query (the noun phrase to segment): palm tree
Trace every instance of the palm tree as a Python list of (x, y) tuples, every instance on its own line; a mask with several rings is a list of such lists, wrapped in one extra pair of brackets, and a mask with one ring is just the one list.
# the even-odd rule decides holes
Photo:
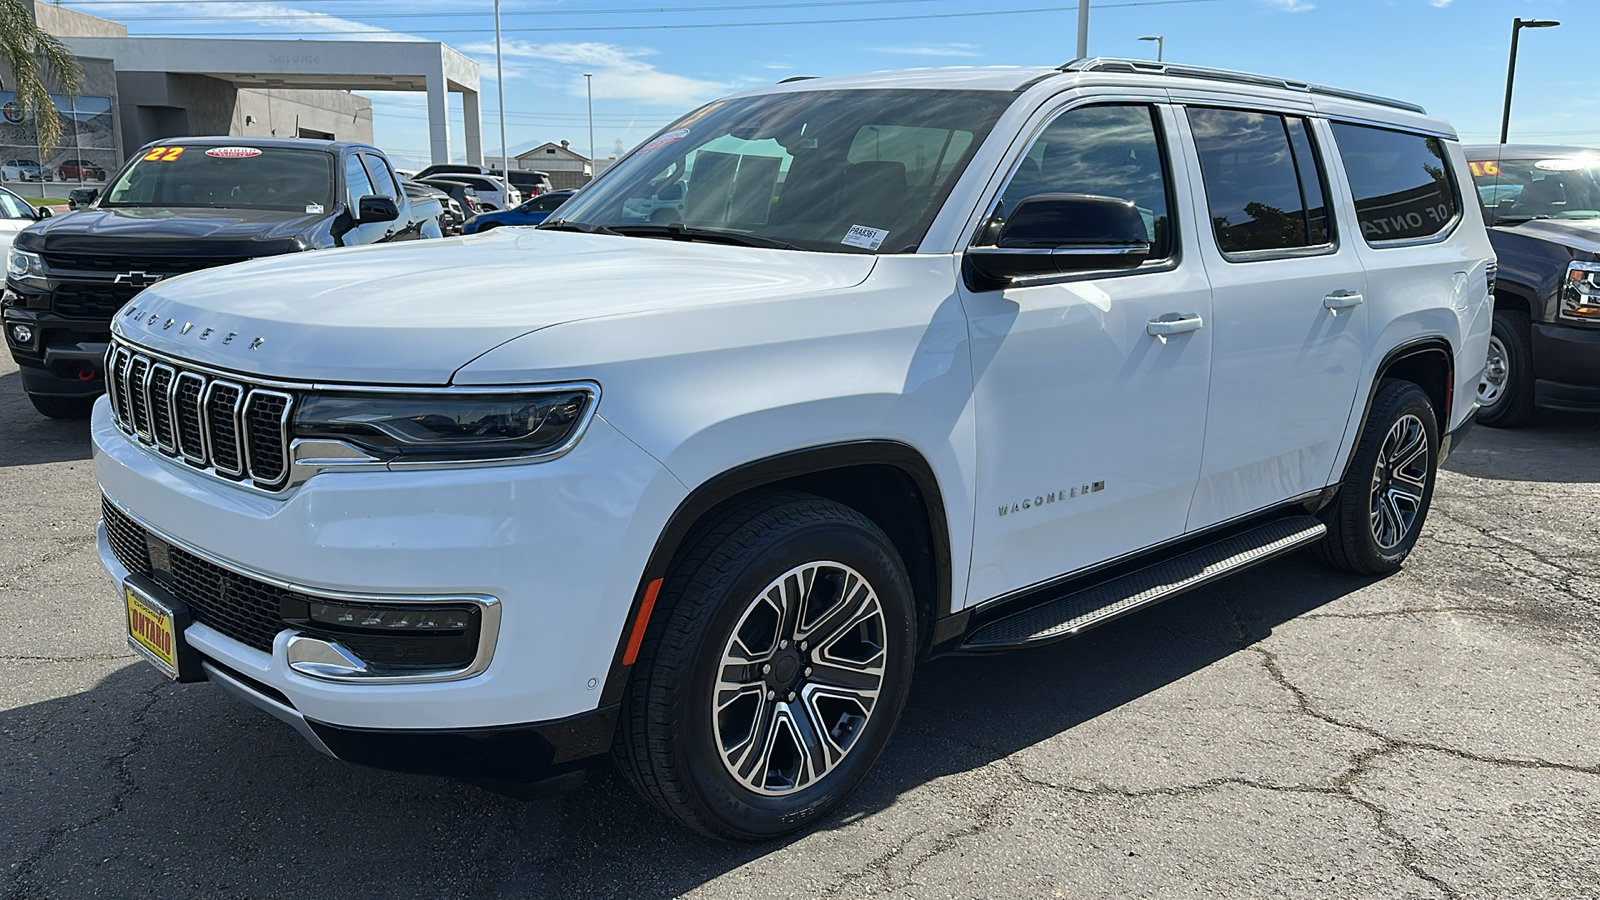
[(14, 78), (15, 100), (18, 110), (35, 122), (37, 143), (43, 152), (53, 148), (61, 135), (61, 122), (49, 93), (52, 85), (72, 98), (76, 98), (82, 86), (83, 74), (78, 60), (58, 38), (40, 29), (30, 9), (20, 0), (0, 0), (0, 62), (9, 67)]

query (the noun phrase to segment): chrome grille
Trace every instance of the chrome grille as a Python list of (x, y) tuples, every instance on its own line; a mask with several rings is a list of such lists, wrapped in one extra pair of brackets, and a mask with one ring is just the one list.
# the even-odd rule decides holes
[(214, 376), (206, 371), (187, 369), (183, 363), (141, 353), (118, 342), (108, 354), (109, 389), (115, 423), (132, 438), (164, 454), (233, 481), (248, 481), (256, 487), (276, 491), (286, 483), (289, 469), (289, 422), (296, 398), (292, 394)]

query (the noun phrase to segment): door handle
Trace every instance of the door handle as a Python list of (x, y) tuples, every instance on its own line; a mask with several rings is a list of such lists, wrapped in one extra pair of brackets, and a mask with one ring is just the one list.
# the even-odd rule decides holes
[(1323, 303), (1324, 307), (1332, 311), (1352, 308), (1362, 303), (1364, 299), (1362, 293), (1345, 290), (1339, 290), (1325, 296)]
[(1197, 314), (1186, 315), (1174, 313), (1169, 313), (1148, 322), (1146, 331), (1150, 336), (1163, 337), (1195, 331), (1203, 327), (1203, 318)]

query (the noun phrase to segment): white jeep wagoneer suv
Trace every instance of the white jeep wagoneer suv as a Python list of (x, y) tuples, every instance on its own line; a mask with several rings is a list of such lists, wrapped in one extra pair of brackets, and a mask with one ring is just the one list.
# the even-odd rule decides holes
[(1088, 59), (1057, 69), (946, 69), (792, 81), (707, 104), (628, 154), (539, 228), (505, 228), (472, 238), (264, 259), (161, 281), (120, 312), (92, 432), (104, 506), (99, 549), (126, 605), (131, 644), (178, 681), (208, 680), (290, 723), (317, 748), (341, 759), (504, 786), (563, 776), (608, 751), (641, 792), (683, 824), (726, 839), (774, 837), (822, 817), (855, 787), (889, 740), (920, 658), (1049, 643), (1300, 546), (1358, 573), (1398, 568), (1425, 524), (1437, 466), (1471, 420), (1490, 328), (1493, 256), (1451, 126), (1405, 103), (1259, 76), (1140, 62)]

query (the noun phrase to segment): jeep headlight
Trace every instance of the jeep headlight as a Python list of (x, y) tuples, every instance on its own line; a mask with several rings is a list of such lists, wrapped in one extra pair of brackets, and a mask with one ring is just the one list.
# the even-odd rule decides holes
[(1569, 264), (1559, 297), (1559, 316), (1565, 319), (1600, 323), (1600, 263), (1575, 261)]
[(13, 248), (9, 252), (7, 271), (10, 276), (18, 278), (39, 278), (44, 276), (44, 265), (41, 257), (37, 254)]
[(382, 392), (335, 391), (310, 393), (301, 400), (293, 417), (294, 437), (341, 440), (361, 447), (377, 456), (395, 462), (444, 462), (549, 457), (565, 451), (577, 440), (596, 403), (598, 390), (594, 385), (580, 384), (525, 391), (404, 391)]

